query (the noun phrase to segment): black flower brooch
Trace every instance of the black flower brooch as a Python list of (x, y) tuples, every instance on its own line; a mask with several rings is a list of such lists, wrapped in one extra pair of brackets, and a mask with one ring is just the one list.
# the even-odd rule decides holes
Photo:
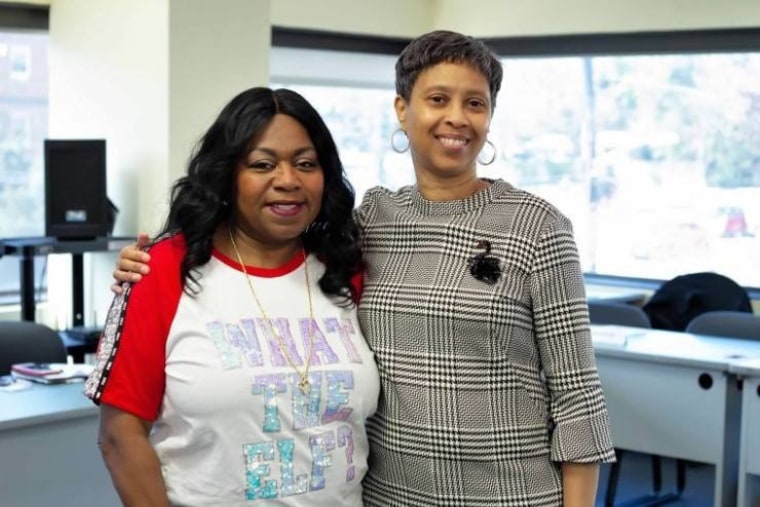
[(488, 284), (495, 284), (501, 276), (501, 269), (499, 259), (490, 255), (491, 251), (491, 243), (485, 239), (477, 242), (476, 248), (484, 251), (475, 255), (468, 260), (470, 271), (473, 277)]

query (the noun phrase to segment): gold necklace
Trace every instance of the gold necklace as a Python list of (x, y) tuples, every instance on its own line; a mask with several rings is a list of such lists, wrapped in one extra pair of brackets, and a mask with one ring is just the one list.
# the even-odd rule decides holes
[(304, 395), (308, 395), (311, 389), (311, 385), (308, 376), (312, 355), (314, 342), (312, 325), (314, 321), (307, 256), (301, 244), (301, 248), (304, 258), (304, 269), (308, 301), (309, 317), (310, 317), (309, 328), (309, 348), (303, 372), (300, 371), (292, 359), (289, 354), (284, 340), (275, 330), (271, 320), (267, 316), (257, 295), (238, 249), (232, 233), (231, 228), (228, 227), (228, 234), (234, 251), (243, 273), (245, 277), (251, 294), (256, 304), (263, 319), (268, 322), (271, 333), (276, 339), (281, 352), (291, 367), (297, 374), (300, 378), (298, 386)]

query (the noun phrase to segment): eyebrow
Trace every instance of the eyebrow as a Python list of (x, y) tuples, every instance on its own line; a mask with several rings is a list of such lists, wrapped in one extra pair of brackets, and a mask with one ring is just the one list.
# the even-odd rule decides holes
[[(422, 93), (425, 95), (432, 93), (442, 92), (450, 95), (454, 95), (454, 88), (447, 86), (434, 85), (427, 88), (422, 88)], [(491, 95), (489, 89), (489, 93), (484, 93), (479, 90), (473, 90), (464, 90), (463, 95), (468, 98), (475, 97), (479, 98), (484, 100), (490, 104), (491, 102)]]
[[(262, 152), (275, 158), (278, 154), (276, 150), (270, 148), (264, 147), (254, 147), (249, 153), (249, 154), (257, 151)], [(316, 155), (316, 148), (308, 146), (299, 148), (293, 151), (293, 156), (300, 156), (308, 152), (314, 152)]]
[[(442, 91), (448, 93), (453, 93), (454, 90), (456, 90), (455, 88), (442, 85), (432, 85), (422, 90), (428, 93), (435, 91)], [(468, 90), (464, 90), (464, 95), (473, 95), (487, 97), (490, 95), (490, 90), (485, 95), (482, 91), (474, 89), (470, 89)]]

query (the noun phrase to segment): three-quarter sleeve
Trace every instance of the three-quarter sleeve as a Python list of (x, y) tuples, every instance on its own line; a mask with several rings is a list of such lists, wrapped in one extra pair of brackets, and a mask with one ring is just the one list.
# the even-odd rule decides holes
[(553, 461), (587, 463), (613, 461), (614, 455), (605, 400), (596, 366), (590, 331), (583, 278), (577, 247), (573, 237), (570, 221), (560, 214), (547, 222), (538, 240), (530, 276), (530, 289), (532, 298), (536, 341), (548, 388), (550, 413), (554, 427), (551, 440), (551, 457)]

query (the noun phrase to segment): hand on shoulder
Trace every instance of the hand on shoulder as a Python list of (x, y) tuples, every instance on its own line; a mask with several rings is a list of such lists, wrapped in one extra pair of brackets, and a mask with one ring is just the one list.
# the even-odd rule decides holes
[(140, 233), (137, 238), (135, 243), (123, 247), (120, 252), (113, 275), (115, 282), (111, 287), (112, 291), (118, 295), (122, 293), (121, 283), (126, 282), (139, 282), (143, 275), (149, 274), (150, 270), (148, 263), (150, 260), (150, 255), (142, 250), (146, 246), (151, 242), (150, 236), (146, 233)]

